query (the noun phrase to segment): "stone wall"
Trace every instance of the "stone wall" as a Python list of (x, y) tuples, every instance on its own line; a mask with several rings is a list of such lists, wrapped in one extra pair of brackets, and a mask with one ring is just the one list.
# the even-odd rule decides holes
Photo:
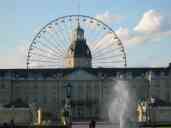
[(30, 124), (32, 120), (32, 114), (30, 110), (31, 109), (23, 108), (13, 108), (15, 109), (7, 108), (0, 108), (0, 122), (1, 124), (5, 122), (8, 123), (10, 123), (11, 120), (15, 120), (13, 121), (17, 124)]
[(169, 107), (170, 106), (166, 107), (153, 107), (151, 111), (151, 121), (154, 122), (171, 122), (171, 106)]

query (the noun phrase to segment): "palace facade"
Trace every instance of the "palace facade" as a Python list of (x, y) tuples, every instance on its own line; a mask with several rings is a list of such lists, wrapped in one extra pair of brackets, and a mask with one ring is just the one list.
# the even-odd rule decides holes
[[(92, 60), (91, 52), (84, 38), (84, 31), (79, 25), (75, 32), (75, 36), (73, 41), (72, 41), (65, 58), (65, 68), (61, 69), (0, 69), (0, 102), (1, 106), (5, 105), (18, 99), (20, 99), (24, 102), (28, 104), (32, 104), (33, 103), (42, 108), (42, 110), (49, 113), (54, 116), (60, 118), (60, 114), (64, 106), (66, 95), (66, 88), (68, 84), (70, 85), (71, 101), (72, 116), (73, 120), (88, 120), (93, 118), (96, 119), (103, 120), (108, 118), (108, 110), (110, 103), (111, 98), (114, 94), (113, 93), (113, 88), (117, 83), (117, 81), (126, 81), (128, 86), (136, 97), (135, 99), (137, 102), (141, 99), (146, 99), (149, 92), (150, 97), (155, 97), (167, 102), (171, 102), (171, 63), (168, 67), (148, 68), (150, 67), (130, 68), (91, 68), (91, 58)], [(150, 87), (148, 77), (150, 73), (151, 77)]]

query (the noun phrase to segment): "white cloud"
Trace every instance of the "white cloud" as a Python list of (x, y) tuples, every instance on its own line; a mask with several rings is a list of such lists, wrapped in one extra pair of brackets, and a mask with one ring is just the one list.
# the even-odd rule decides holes
[(107, 24), (110, 24), (123, 18), (121, 17), (123, 16), (115, 15), (112, 14), (108, 11), (106, 11), (102, 14), (97, 14), (95, 18), (96, 18), (102, 21)]
[(98, 42), (91, 43), (93, 44), (91, 45), (90, 46), (92, 50), (98, 48), (105, 48), (109, 46), (109, 44), (113, 43), (113, 41), (114, 35), (110, 33), (106, 33)]
[(124, 41), (130, 40), (129, 39), (130, 37), (128, 28), (124, 28), (120, 27), (117, 31), (116, 29), (116, 33), (121, 40)]
[[(132, 30), (125, 27), (121, 27), (115, 31), (118, 36), (121, 40), (125, 48), (129, 48), (130, 47), (139, 45), (145, 43), (154, 42), (158, 42), (162, 39), (171, 36), (171, 30), (169, 26), (168, 18), (167, 18), (163, 16), (158, 12), (154, 10), (150, 10), (146, 12), (145, 12), (143, 17), (136, 26)], [(96, 45), (96, 47), (104, 47), (110, 42), (112, 41), (111, 38), (110, 34), (108, 34), (102, 38)], [(104, 17), (110, 16), (109, 15), (107, 12)], [(92, 48), (95, 48), (93, 45)], [(107, 17), (106, 19), (108, 19)], [(166, 26), (167, 24), (167, 28)], [(108, 43), (106, 43), (107, 41)]]
[(150, 10), (146, 12), (145, 12), (143, 16), (139, 22), (134, 28), (134, 31), (139, 32), (146, 34), (154, 34), (166, 32), (171, 30), (171, 19), (168, 17), (163, 15), (159, 12), (155, 10)]
[[(115, 32), (121, 41), (125, 48), (130, 47), (137, 45), (138, 45), (145, 42), (149, 40), (152, 40), (154, 36), (152, 38), (151, 35), (147, 35), (135, 33), (131, 33), (128, 28), (126, 28), (120, 27), (120, 28), (115, 31)], [(104, 48), (108, 46), (109, 46), (109, 44), (114, 42), (116, 40), (113, 40), (114, 36), (114, 35), (110, 33), (106, 33), (108, 34), (104, 35), (103, 39), (102, 37), (101, 39), (98, 43), (94, 43), (94, 45), (91, 45), (92, 50), (93, 49), (96, 49), (96, 47)], [(168, 35), (171, 34), (171, 33), (167, 33)], [(157, 37), (154, 39), (158, 39)], [(116, 46), (114, 45), (113, 45), (114, 47)], [(156, 34), (155, 36), (157, 36)]]
[(144, 43), (155, 42), (159, 42), (161, 39), (171, 36), (171, 31), (165, 32), (160, 32), (156, 33), (148, 34), (133, 32), (129, 31), (128, 28), (118, 28), (120, 29), (116, 30), (116, 33), (121, 40), (124, 45), (126, 48), (132, 46), (138, 45)]
[(162, 26), (163, 18), (160, 13), (154, 10), (150, 10), (146, 12), (145, 12), (143, 16), (138, 24), (134, 29), (135, 31), (148, 33), (159, 32), (161, 30)]
[[(95, 17), (95, 18), (103, 22), (108, 25), (109, 25), (123, 18), (121, 17), (123, 16), (115, 15), (112, 14), (108, 11), (103, 12), (105, 13), (97, 14)], [(96, 30), (98, 26), (96, 25), (98, 24), (91, 23), (88, 19), (85, 23), (84, 21), (84, 24), (87, 28), (92, 30)]]
[(123, 43), (126, 47), (129, 46), (135, 45), (148, 42), (158, 42), (162, 39), (171, 36), (171, 23), (168, 17), (166, 17), (162, 15), (158, 12), (154, 10), (150, 10), (146, 12), (145, 12), (143, 16), (139, 22), (133, 29), (135, 31), (128, 30), (128, 28), (123, 28), (121, 27), (117, 30), (116, 31), (117, 34), (122, 41)]
[(134, 34), (136, 33), (132, 34), (131, 34), (129, 30), (127, 29), (129, 28), (124, 28), (120, 27), (117, 31), (116, 29), (116, 33), (121, 40), (124, 46), (126, 47), (131, 46), (135, 46), (133, 45), (139, 44), (145, 42), (146, 39), (147, 41), (148, 36), (144, 36), (140, 34)]

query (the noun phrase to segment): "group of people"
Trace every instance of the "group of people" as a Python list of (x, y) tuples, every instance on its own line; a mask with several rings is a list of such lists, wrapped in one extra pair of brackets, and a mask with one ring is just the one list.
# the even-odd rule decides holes
[[(7, 123), (3, 123), (2, 127), (1, 125), (0, 128), (16, 128), (15, 124), (13, 120), (11, 120), (9, 124)], [(89, 128), (95, 128), (96, 126), (96, 121), (95, 120), (91, 120), (89, 124)]]
[(0, 128), (16, 128), (15, 125), (14, 121), (12, 120), (11, 119), (10, 123), (6, 123), (5, 121), (2, 125), (1, 127), (0, 125)]
[(95, 120), (91, 120), (89, 124), (89, 128), (95, 128), (96, 126), (96, 121)]

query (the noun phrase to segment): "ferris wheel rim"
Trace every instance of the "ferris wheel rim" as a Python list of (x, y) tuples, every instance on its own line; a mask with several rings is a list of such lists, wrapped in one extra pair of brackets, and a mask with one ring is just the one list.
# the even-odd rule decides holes
[(122, 42), (116, 33), (110, 26), (106, 24), (102, 21), (94, 17), (86, 15), (76, 14), (70, 14), (72, 15), (67, 15), (56, 18), (52, 20), (45, 25), (37, 32), (32, 40), (30, 45), (29, 45), (27, 57), (26, 63), (27, 69), (29, 69), (29, 65), (30, 53), (32, 46), (34, 42), (40, 33), (47, 27), (52, 24), (56, 21), (60, 21), (58, 20), (63, 19), (70, 17), (79, 17), (77, 18), (81, 17), (88, 18), (96, 21), (100, 23), (110, 30), (110, 34), (111, 33), (116, 37), (120, 44), (120, 48), (121, 47), (123, 51), (124, 65), (125, 69), (127, 66), (127, 59), (126, 52), (124, 46)]

